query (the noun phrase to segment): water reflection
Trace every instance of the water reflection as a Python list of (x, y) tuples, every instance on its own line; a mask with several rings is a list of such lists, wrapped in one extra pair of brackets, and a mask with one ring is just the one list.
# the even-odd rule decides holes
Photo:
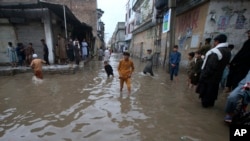
[(121, 92), (119, 99), (117, 100), (119, 100), (121, 104), (120, 105), (121, 113), (125, 113), (126, 115), (130, 110), (131, 112), (131, 106), (130, 97), (128, 96), (124, 98), (122, 93)]

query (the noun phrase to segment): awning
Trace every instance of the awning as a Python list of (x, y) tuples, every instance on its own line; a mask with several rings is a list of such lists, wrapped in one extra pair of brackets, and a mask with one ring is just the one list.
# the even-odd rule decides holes
[[(0, 10), (9, 9), (34, 9), (47, 8), (57, 15), (59, 18), (64, 19), (63, 6), (63, 5), (51, 3), (39, 1), (35, 0), (36, 1), (24, 2), (25, 3), (19, 2), (21, 3), (13, 2), (0, 2)], [(80, 28), (84, 28), (85, 30), (92, 31), (92, 27), (88, 25), (85, 23), (81, 23), (75, 16), (67, 6), (65, 6), (65, 11), (67, 19), (67, 23), (73, 24), (72, 25)]]

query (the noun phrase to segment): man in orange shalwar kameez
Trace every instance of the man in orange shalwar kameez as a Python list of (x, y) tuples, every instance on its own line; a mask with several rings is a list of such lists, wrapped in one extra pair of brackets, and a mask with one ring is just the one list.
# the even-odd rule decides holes
[(120, 82), (120, 91), (122, 91), (124, 83), (125, 82), (127, 86), (128, 92), (130, 95), (131, 91), (131, 76), (134, 70), (134, 63), (129, 58), (130, 54), (128, 52), (124, 52), (123, 54), (124, 58), (119, 62), (118, 69), (119, 76)]

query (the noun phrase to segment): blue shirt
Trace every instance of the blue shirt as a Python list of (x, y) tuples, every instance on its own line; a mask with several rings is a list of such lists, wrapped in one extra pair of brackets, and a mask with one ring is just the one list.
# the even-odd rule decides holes
[(181, 57), (181, 53), (177, 51), (175, 52), (171, 52), (170, 57), (170, 64), (178, 65), (180, 63)]

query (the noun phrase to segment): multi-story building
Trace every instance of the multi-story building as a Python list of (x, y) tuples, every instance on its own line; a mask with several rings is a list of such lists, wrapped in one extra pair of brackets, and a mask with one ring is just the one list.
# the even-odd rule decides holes
[(126, 8), (125, 23), (125, 39), (126, 43), (125, 46), (129, 49), (131, 45), (132, 33), (132, 32), (134, 29), (134, 22), (135, 24), (134, 17), (134, 11), (132, 10), (132, 6), (135, 1), (136, 0), (128, 0), (127, 5), (126, 3)]
[(97, 34), (98, 40), (96, 42), (98, 48), (97, 49), (102, 47), (103, 49), (105, 46), (105, 40), (104, 42), (105, 38), (105, 32), (104, 34), (105, 30), (105, 25), (102, 21), (101, 18), (104, 12), (105, 11), (100, 10), (102, 9), (97, 9), (98, 18), (97, 29)]
[(145, 54), (147, 49), (154, 49), (154, 46), (156, 35), (155, 36), (156, 31), (155, 22), (154, 24), (152, 17), (154, 10), (154, 0), (136, 0), (135, 2), (134, 0), (133, 6), (132, 8), (135, 13), (135, 20), (134, 29), (132, 32), (133, 38), (132, 43), (132, 47), (130, 50), (133, 55), (141, 58), (143, 57), (143, 54)]
[(117, 52), (121, 52), (127, 50), (128, 48), (124, 45), (126, 45), (125, 38), (125, 22), (118, 22), (116, 26), (115, 31), (113, 33), (111, 40), (111, 46), (113, 50)]

